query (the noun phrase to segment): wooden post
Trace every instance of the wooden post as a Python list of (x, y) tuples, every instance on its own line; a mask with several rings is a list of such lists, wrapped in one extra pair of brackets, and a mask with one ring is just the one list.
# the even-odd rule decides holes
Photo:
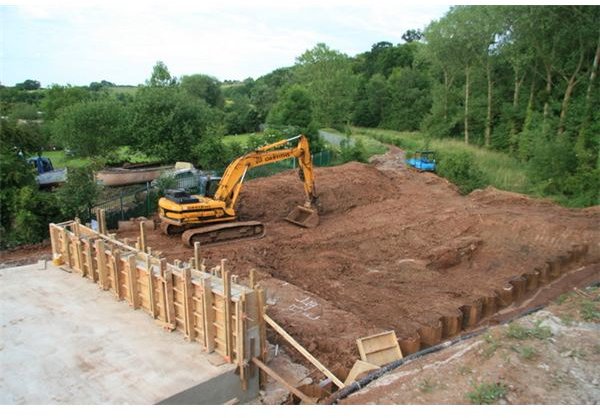
[(129, 290), (130, 302), (134, 309), (139, 309), (139, 298), (137, 286), (137, 275), (136, 258), (134, 254), (127, 256), (128, 272), (127, 277), (128, 281), (127, 285)]
[[(102, 239), (98, 239), (95, 243), (96, 252), (97, 256), (98, 276), (99, 276), (98, 284), (102, 289), (107, 290), (106, 282), (107, 284), (107, 262), (105, 250), (105, 244)], [(115, 273), (116, 276), (116, 270)]]
[(152, 318), (156, 319), (157, 315), (157, 310), (155, 304), (155, 292), (154, 288), (153, 269), (151, 263), (150, 258), (146, 258), (146, 265), (148, 281), (148, 294), (151, 314)]
[(63, 251), (65, 260), (64, 260), (68, 267), (72, 268), (71, 254), (70, 247), (70, 241), (68, 233), (65, 227), (64, 226), (61, 232), (63, 243)]
[(249, 287), (253, 289), (254, 289), (256, 285), (255, 278), (255, 269), (250, 269), (249, 276)]
[(118, 300), (122, 300), (123, 296), (121, 280), (120, 261), (120, 252), (117, 248), (111, 252), (112, 254), (113, 270), (114, 274), (113, 283), (114, 288), (113, 290), (117, 299)]
[(344, 388), (345, 386), (343, 382), (342, 382), (322, 364), (314, 357), (292, 337), (272, 319), (266, 314), (263, 315), (265, 321), (277, 332), (289, 343), (297, 350), (309, 361), (331, 380), (334, 384), (340, 388)]
[(223, 280), (224, 296), (225, 307), (224, 308), (225, 318), (226, 350), (228, 361), (231, 362), (233, 357), (232, 337), (231, 316), (231, 285), (229, 275), (225, 269), (225, 265), (226, 259), (221, 259), (221, 276)]
[(183, 269), (182, 273), (183, 283), (184, 305), (186, 335), (189, 341), (194, 341), (195, 336), (194, 319), (194, 315), (192, 293), (191, 272), (191, 268), (187, 268)]
[(85, 277), (85, 269), (83, 263), (83, 254), (81, 246), (81, 241), (78, 235), (76, 235), (75, 239), (76, 239), (75, 243), (76, 253), (77, 264), (77, 268), (82, 276)]
[(245, 337), (246, 339), (246, 326), (245, 328), (246, 316), (245, 311), (246, 307), (245, 294), (242, 293), (236, 306), (237, 308), (236, 316), (237, 322), (237, 353), (240, 376), (242, 383), (242, 390), (247, 390), (248, 386), (248, 380), (247, 371)]
[(92, 248), (93, 244), (91, 239), (89, 239), (86, 246), (85, 247), (85, 257), (87, 261), (87, 274), (90, 279), (94, 282), (98, 281), (97, 280), (97, 277), (94, 266), (94, 259), (92, 255)]
[(204, 309), (203, 316), (204, 324), (205, 346), (208, 353), (213, 353), (215, 344), (214, 335), (214, 328), (213, 324), (214, 320), (213, 299), (212, 289), (211, 284), (211, 278), (203, 278), (203, 303)]
[[(266, 336), (266, 326), (264, 318), (265, 313), (265, 290), (259, 287), (256, 288), (257, 296), (257, 308), (259, 331), (259, 357), (262, 361), (266, 363), (268, 354), (268, 348)], [(261, 369), (260, 372), (259, 379), (261, 387), (265, 388), (264, 387), (267, 381), (267, 377), (265, 372)]]
[(145, 252), (146, 252), (146, 245), (145, 232), (144, 223), (142, 222), (141, 221), (139, 225), (140, 229), (140, 241), (139, 239), (140, 245), (140, 251)]
[(59, 251), (58, 248), (58, 243), (56, 233), (56, 228), (55, 224), (51, 223), (49, 226), (50, 238), (51, 239), (52, 257), (53, 260), (58, 260)]
[(173, 274), (171, 269), (167, 268), (164, 272), (165, 299), (165, 311), (168, 325), (170, 328), (172, 330), (176, 328), (175, 310), (174, 304), (173, 283)]
[(194, 267), (196, 270), (200, 270), (200, 243), (198, 242), (194, 242)]
[(315, 404), (315, 401), (302, 392), (298, 389), (294, 387), (287, 382), (280, 376), (274, 371), (261, 361), (257, 358), (253, 358), (252, 361), (255, 364), (260, 368), (261, 372), (267, 374), (280, 383), (289, 391), (295, 395), (299, 398), (304, 402), (308, 404)]
[(99, 209), (97, 215), (98, 226), (99, 232), (100, 234), (105, 235), (107, 234), (106, 220), (105, 217), (105, 210), (103, 209)]

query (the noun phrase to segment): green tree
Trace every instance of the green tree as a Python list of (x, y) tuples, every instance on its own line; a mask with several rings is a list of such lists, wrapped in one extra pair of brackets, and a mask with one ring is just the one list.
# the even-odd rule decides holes
[(427, 75), (418, 70), (410, 68), (396, 68), (388, 80), (389, 103), (383, 111), (384, 115), (382, 123), (383, 127), (399, 130), (404, 130), (413, 131), (418, 129), (422, 120), (429, 110), (431, 106), (431, 100), (429, 82)]
[(124, 145), (128, 138), (127, 126), (128, 120), (127, 108), (115, 99), (108, 98), (103, 100), (80, 102), (66, 107), (52, 124), (52, 139), (73, 151), (78, 155), (88, 157), (106, 155), (115, 150), (117, 146)]
[(44, 97), (41, 102), (41, 108), (45, 115), (44, 114), (46, 120), (54, 120), (63, 109), (71, 105), (88, 100), (90, 100), (94, 97), (92, 92), (85, 88), (81, 87), (73, 87), (69, 85), (63, 86), (54, 84), (47, 89)]
[(56, 195), (60, 205), (60, 211), (65, 218), (70, 219), (77, 217), (84, 221), (89, 220), (89, 209), (94, 206), (98, 197), (100, 189), (95, 180), (94, 171), (94, 167), (90, 165), (80, 168), (70, 168), (68, 174), (67, 181), (57, 189)]
[(351, 61), (346, 55), (331, 49), (327, 45), (320, 43), (296, 59), (297, 66), (296, 73), (301, 84), (307, 88), (313, 100), (314, 121), (322, 126), (342, 127), (351, 120), (353, 108), (353, 102), (358, 84), (357, 76), (353, 74)]
[(223, 108), (224, 104), (224, 98), (221, 90), (220, 83), (216, 78), (202, 74), (195, 74), (193, 75), (188, 75), (181, 77), (180, 84), (182, 89), (191, 95), (197, 98), (204, 99), (209, 105), (214, 107)]
[[(190, 160), (192, 148), (202, 142), (211, 140), (219, 135), (220, 120), (215, 111), (208, 106), (204, 100), (194, 99), (187, 94), (176, 89), (168, 89), (148, 87), (144, 87), (137, 90), (134, 101), (131, 105), (130, 120), (130, 133), (135, 142), (134, 147), (147, 154), (155, 156), (169, 162)], [(213, 156), (203, 156), (203, 158), (210, 158)]]
[(311, 98), (306, 88), (299, 86), (292, 86), (284, 92), (280, 100), (274, 106), (271, 110), (267, 119), (268, 124), (283, 126), (281, 125), (286, 125), (306, 128), (313, 122), (313, 107)]
[(25, 90), (35, 90), (40, 89), (41, 85), (39, 81), (35, 80), (28, 79), (21, 83), (18, 83), (14, 86), (18, 89)]
[(376, 127), (380, 125), (382, 121), (384, 113), (388, 107), (390, 101), (387, 79), (381, 74), (377, 73), (370, 78), (367, 83), (362, 83), (358, 89), (353, 119), (358, 125), (370, 127)]
[(146, 81), (146, 84), (151, 87), (164, 87), (173, 86), (177, 84), (177, 78), (172, 77), (165, 63), (161, 61), (157, 61), (153, 68), (153, 70), (150, 79)]

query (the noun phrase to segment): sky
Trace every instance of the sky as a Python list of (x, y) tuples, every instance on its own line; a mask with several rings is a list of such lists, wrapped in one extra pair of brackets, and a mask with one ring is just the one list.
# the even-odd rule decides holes
[(84, 1), (57, 0), (5, 2), (0, 1), (0, 83), (8, 87), (28, 79), (39, 80), (43, 86), (54, 84), (86, 85), (93, 81), (107, 80), (119, 85), (137, 85), (149, 78), (154, 64), (159, 60), (164, 62), (173, 76), (201, 73), (211, 75), (221, 80), (242, 80), (248, 77), (256, 78), (278, 68), (293, 65), (296, 57), (320, 42), (351, 56), (369, 50), (374, 43), (381, 41), (402, 42), (401, 35), (408, 29), (423, 29), (431, 20), (441, 18), (450, 6), (442, 2), (414, 2), (408, 3), (374, 0), (303, 0), (299, 1), (233, 0), (187, 2), (175, 0), (136, 2), (124, 0)]

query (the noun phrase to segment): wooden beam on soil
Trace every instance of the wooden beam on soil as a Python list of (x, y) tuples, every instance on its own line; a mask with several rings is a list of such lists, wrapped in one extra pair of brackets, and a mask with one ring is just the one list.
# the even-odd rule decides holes
[(302, 392), (298, 389), (294, 387), (287, 382), (280, 376), (274, 371), (257, 358), (256, 357), (251, 360), (255, 364), (263, 371), (285, 387), (285, 388), (296, 396), (304, 402), (312, 405), (316, 404), (314, 400)]
[(271, 318), (267, 314), (263, 314), (264, 320), (277, 332), (296, 349), (309, 361), (331, 380), (336, 386), (343, 389), (346, 385), (342, 382), (321, 363), (313, 356), (292, 337)]

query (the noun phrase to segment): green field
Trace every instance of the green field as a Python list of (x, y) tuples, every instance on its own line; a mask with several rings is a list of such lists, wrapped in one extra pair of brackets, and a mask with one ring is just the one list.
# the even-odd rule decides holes
[(51, 161), (55, 169), (65, 168), (75, 168), (84, 166), (89, 163), (90, 160), (87, 158), (73, 158), (66, 156), (64, 151), (60, 150), (61, 151), (43, 151), (42, 156), (50, 158)]
[(113, 87), (108, 87), (108, 90), (111, 94), (115, 95), (121, 93), (133, 95), (135, 94), (138, 88), (137, 86), (117, 86)]

